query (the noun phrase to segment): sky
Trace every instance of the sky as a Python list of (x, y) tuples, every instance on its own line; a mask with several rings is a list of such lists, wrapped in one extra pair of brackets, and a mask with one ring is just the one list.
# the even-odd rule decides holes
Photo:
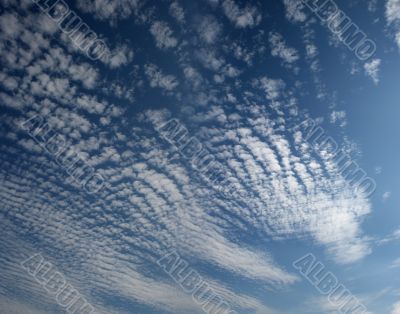
[[(53, 6), (55, 1), (0, 0), (0, 306), (0, 314), (84, 313), (67, 307), (37, 278), (45, 262), (65, 280), (92, 308), (85, 313), (126, 313), (145, 314), (213, 313), (197, 303), (194, 294), (185, 290), (168, 269), (178, 269), (164, 261), (176, 255), (188, 270), (194, 270), (229, 309), (218, 314), (296, 314), (345, 313), (312, 283), (294, 263), (309, 253), (366, 308), (362, 313), (400, 314), (400, 238), (399, 147), (400, 0), (362, 0), (335, 1), (336, 5), (377, 49), (363, 59), (325, 24), (312, 9), (324, 1), (281, 0), (271, 1), (211, 0), (106, 0), (66, 1), (69, 11), (53, 11), (52, 19), (44, 8)], [(349, 173), (342, 171), (332, 147), (310, 137), (309, 127), (318, 128), (375, 186), (369, 190), (356, 186)], [(62, 21), (74, 15), (95, 34), (99, 49), (87, 50), (71, 34), (62, 29)], [(62, 154), (71, 151), (97, 180), (78, 177)], [(50, 134), (64, 141), (62, 152), (49, 149)], [(27, 259), (39, 257), (41, 262), (24, 268)]]

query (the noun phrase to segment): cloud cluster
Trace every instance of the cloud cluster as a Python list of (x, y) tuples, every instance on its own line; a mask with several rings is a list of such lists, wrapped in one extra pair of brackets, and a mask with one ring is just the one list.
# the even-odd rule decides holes
[[(210, 12), (192, 20), (182, 2), (174, 1), (166, 6), (170, 15), (160, 16), (156, 6), (132, 0), (113, 2), (98, 0), (77, 3), (79, 9), (114, 27), (121, 21), (132, 17), (143, 32), (143, 40), (150, 48), (108, 38), (114, 53), (101, 65), (85, 59), (57, 29), (33, 12), (30, 6), (10, 1), (0, 16), (0, 47), (2, 51), (0, 78), (1, 124), (0, 158), (1, 236), (1, 261), (4, 266), (0, 282), (0, 293), (9, 313), (18, 312), (36, 313), (57, 312), (57, 306), (45, 292), (18, 269), (19, 261), (39, 250), (86, 296), (98, 313), (130, 313), (133, 305), (175, 313), (200, 313), (200, 308), (164, 274), (157, 271), (156, 261), (174, 247), (185, 259), (195, 261), (202, 276), (236, 311), (276, 312), (268, 301), (244, 292), (231, 282), (260, 283), (272, 290), (286, 288), (299, 281), (298, 276), (284, 266), (272, 252), (253, 243), (250, 238), (257, 235), (280, 246), (287, 239), (305, 240), (321, 246), (337, 263), (347, 264), (360, 260), (371, 252), (370, 239), (363, 234), (361, 223), (372, 207), (367, 197), (349, 188), (346, 179), (321, 146), (319, 153), (308, 143), (302, 131), (292, 132), (292, 128), (309, 116), (299, 109), (301, 86), (276, 74), (256, 72), (257, 57), (271, 54), (278, 62), (277, 66), (291, 67), (301, 60), (300, 50), (289, 46), (289, 41), (276, 31), (264, 34), (255, 28), (261, 24), (262, 16), (259, 7), (231, 0), (213, 1)], [(28, 136), (17, 127), (20, 122), (36, 114), (45, 117), (52, 129), (67, 138), (72, 150), (77, 152), (106, 179), (107, 185), (96, 197), (88, 195)], [(172, 145), (161, 138), (155, 128), (159, 121), (178, 117), (192, 135), (197, 137), (221, 165), (224, 175), (236, 192), (227, 197), (213, 184), (204, 179)], [(309, 60), (318, 59), (318, 51), (310, 34), (305, 43)], [(302, 22), (305, 16), (286, 1), (288, 19)], [(237, 31), (255, 31), (244, 38), (232, 39), (226, 30), (228, 24)], [(372, 63), (366, 70), (374, 79), (378, 67)], [(338, 111), (331, 117), (333, 122), (342, 122), (343, 114)], [(222, 278), (212, 279), (211, 273), (223, 274)], [(214, 14), (219, 11), (224, 14), (220, 20)], [(18, 298), (19, 293), (26, 295), (24, 302)]]

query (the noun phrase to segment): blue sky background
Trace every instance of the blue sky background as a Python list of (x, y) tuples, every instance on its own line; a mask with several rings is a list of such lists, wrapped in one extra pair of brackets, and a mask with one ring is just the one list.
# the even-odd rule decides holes
[[(361, 61), (298, 0), (260, 1), (219, 0), (174, 1), (106, 0), (70, 1), (68, 5), (110, 46), (112, 57), (93, 61), (80, 51), (32, 1), (0, 0), (0, 235), (0, 313), (66, 313), (51, 296), (19, 264), (30, 255), (40, 253), (57, 268), (99, 313), (202, 313), (201, 309), (157, 264), (156, 260), (175, 249), (237, 313), (297, 313), (305, 314), (338, 312), (291, 264), (301, 256), (312, 252), (368, 309), (368, 313), (400, 314), (400, 276), (399, 147), (400, 0), (337, 1), (338, 6), (378, 45), (375, 55), (365, 62)], [(106, 179), (106, 188), (95, 194), (87, 194), (18, 124), (36, 114), (44, 116), (54, 130), (65, 137), (72, 148)], [(290, 129), (308, 118), (316, 119), (328, 135), (334, 138), (376, 182), (377, 190), (369, 197), (353, 190), (329, 159), (323, 160), (304, 138), (305, 134), (294, 134)], [(238, 193), (227, 197), (201, 175), (179, 151), (156, 132), (156, 126), (172, 118), (178, 119), (191, 135), (197, 138), (219, 162)], [(253, 192), (258, 196), (240, 200), (238, 192)]]

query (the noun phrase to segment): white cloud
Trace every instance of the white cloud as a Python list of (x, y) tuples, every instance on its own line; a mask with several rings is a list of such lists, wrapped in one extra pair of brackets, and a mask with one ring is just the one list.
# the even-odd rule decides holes
[(272, 79), (267, 77), (263, 77), (259, 79), (259, 83), (261, 88), (264, 89), (266, 96), (267, 99), (271, 100), (275, 100), (281, 96), (285, 87), (285, 83), (282, 80), (278, 79)]
[(6, 13), (1, 16), (0, 22), (0, 26), (5, 36), (14, 38), (18, 37), (23, 30), (23, 26), (18, 22), (17, 18), (14, 14), (10, 13)]
[(1, 310), (5, 313), (10, 314), (22, 314), (20, 313), (29, 314), (48, 314), (55, 313), (52, 310), (44, 308), (37, 308), (35, 304), (32, 304), (24, 303), (19, 300), (15, 300), (1, 296), (0, 297)]
[(378, 0), (369, 0), (368, 5), (368, 10), (371, 12), (376, 12), (378, 5)]
[(261, 22), (262, 17), (260, 11), (259, 13), (257, 7), (252, 6), (248, 4), (243, 8), (241, 8), (236, 4), (234, 0), (224, 0), (222, 4), (223, 11), (230, 21), (238, 28), (253, 27), (257, 25)]
[(299, 55), (296, 49), (287, 46), (287, 45), (282, 35), (276, 32), (270, 32), (269, 35), (269, 41), (271, 48), (271, 52), (272, 56), (281, 58), (283, 61), (290, 64), (295, 62), (299, 59)]
[[(282, 286), (294, 283), (298, 280), (297, 276), (289, 273), (274, 263), (270, 257), (239, 246), (225, 239), (222, 235), (212, 231), (212, 228), (207, 228), (207, 224), (205, 221), (201, 227), (195, 222), (191, 222), (188, 226), (189, 233), (182, 235), (181, 241), (185, 244), (185, 250), (191, 251), (194, 255), (204, 259), (230, 271), (239, 276), (244, 276), (258, 280), (262, 280), (273, 284), (273, 286)], [(184, 239), (190, 239), (189, 242)], [(186, 224), (190, 221), (185, 221)]]
[(175, 47), (178, 43), (177, 39), (173, 36), (173, 32), (172, 31), (166, 22), (158, 21), (154, 21), (156, 22), (153, 22), (150, 28), (150, 33), (154, 36), (156, 43), (157, 47), (164, 49), (171, 48)]
[(167, 91), (171, 91), (175, 89), (179, 84), (175, 76), (171, 75), (165, 75), (156, 65), (152, 64), (149, 64), (145, 66), (145, 73), (150, 83), (151, 88), (152, 87), (158, 87), (166, 90)]
[(177, 1), (175, 1), (171, 3), (169, 9), (169, 13), (180, 23), (185, 23), (185, 13), (183, 9)]
[(391, 196), (391, 192), (387, 191), (388, 192), (384, 192), (382, 196), (382, 200), (383, 202), (387, 201), (390, 197)]
[(400, 19), (400, 0), (387, 0), (386, 7), (386, 16), (388, 23), (392, 23)]
[(364, 68), (366, 75), (367, 75), (372, 79), (375, 84), (378, 84), (379, 82), (379, 69), (381, 62), (381, 60), (379, 59), (374, 59), (364, 64)]
[(305, 21), (307, 17), (303, 10), (304, 10), (304, 5), (302, 1), (303, 0), (284, 0), (284, 3), (286, 11), (286, 17), (289, 21), (294, 22), (303, 22)]
[(389, 242), (396, 241), (400, 239), (400, 228), (397, 229), (389, 235), (378, 241), (378, 244), (384, 244)]
[(395, 303), (392, 307), (392, 309), (391, 314), (400, 314), (400, 302)]
[(316, 57), (318, 55), (318, 51), (317, 47), (313, 44), (308, 44), (307, 43), (306, 48), (307, 57), (312, 58)]
[(395, 31), (395, 36), (396, 42), (399, 48), (400, 48), (400, 0), (387, 0), (386, 5), (386, 19), (388, 23), (392, 25)]
[[(313, 298), (310, 300), (306, 302), (306, 306), (310, 307), (313, 311), (312, 312), (320, 313), (320, 312), (332, 314), (340, 313), (346, 311), (349, 313), (354, 312), (355, 314), (355, 309), (351, 311), (351, 305), (353, 304), (354, 308), (357, 304), (351, 303), (349, 303), (344, 309), (343, 306), (343, 299), (339, 299), (339, 302), (332, 302), (327, 298), (329, 297), (316, 297), (318, 298)], [(364, 314), (374, 314), (367, 310), (362, 312)]]
[(117, 68), (123, 65), (125, 65), (132, 61), (134, 54), (134, 53), (130, 47), (127, 46), (129, 45), (123, 44), (125, 45), (120, 45), (116, 47), (113, 51), (109, 52), (111, 53), (104, 58), (106, 58), (105, 62), (108, 63), (111, 68)]
[(87, 1), (78, 1), (77, 4), (80, 9), (85, 12), (94, 14), (95, 17), (101, 20), (108, 20), (111, 25), (115, 26), (118, 20), (122, 19), (126, 19), (134, 15), (139, 9), (142, 3), (138, 0), (121, 0), (117, 1), (99, 0), (89, 0)]
[(337, 123), (342, 127), (346, 126), (347, 125), (346, 112), (344, 111), (332, 111), (330, 115), (330, 122), (333, 124)]
[(200, 18), (200, 20), (198, 23), (198, 27), (196, 27), (196, 30), (203, 41), (208, 44), (212, 44), (215, 43), (221, 33), (221, 26), (213, 16), (209, 15)]
[(206, 49), (202, 49), (198, 51), (195, 54), (205, 68), (215, 71), (219, 71), (222, 66), (226, 63), (223, 57), (220, 57), (214, 50)]
[(185, 67), (183, 71), (184, 73), (185, 78), (191, 82), (195, 88), (199, 87), (201, 84), (203, 80), (203, 78), (201, 74), (195, 68), (188, 66), (189, 67)]
[(391, 268), (400, 268), (400, 258), (399, 258), (395, 260), (391, 263), (390, 269)]

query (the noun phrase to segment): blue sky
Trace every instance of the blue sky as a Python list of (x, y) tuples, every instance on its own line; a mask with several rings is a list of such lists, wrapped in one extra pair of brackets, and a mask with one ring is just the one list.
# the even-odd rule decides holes
[[(292, 263), (310, 252), (368, 309), (363, 313), (400, 314), (400, 224), (398, 183), (400, 147), (399, 143), (400, 0), (335, 1), (337, 5), (376, 45), (376, 52), (363, 62), (300, 0), (256, 1), (222, 0), (117, 0), (66, 1), (69, 6), (105, 44), (110, 52), (93, 61), (32, 1), (0, 0), (0, 200), (0, 313), (68, 313), (20, 263), (38, 252), (55, 267), (98, 313), (204, 313), (200, 306), (156, 262), (174, 250), (238, 314), (296, 314), (339, 313), (338, 309), (293, 267)], [(64, 167), (20, 126), (21, 122), (39, 115), (95, 173), (104, 178), (104, 187), (92, 194), (70, 175)], [(295, 127), (312, 119), (376, 184), (376, 190), (370, 195), (353, 187), (325, 148), (308, 142), (306, 131)], [(157, 129), (172, 119), (178, 122), (219, 166), (225, 180), (222, 187), (213, 182), (184, 155), (177, 142), (168, 141)], [(232, 190), (227, 194), (220, 191), (228, 183)]]

